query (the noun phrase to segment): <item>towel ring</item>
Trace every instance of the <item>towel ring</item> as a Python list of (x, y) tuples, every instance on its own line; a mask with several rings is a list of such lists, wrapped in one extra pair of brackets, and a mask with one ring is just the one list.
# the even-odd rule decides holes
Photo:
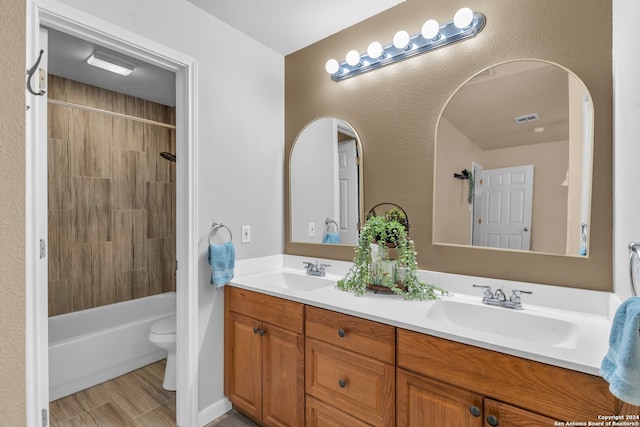
[(631, 291), (633, 296), (638, 296), (638, 293), (636, 289), (636, 282), (634, 272), (634, 253), (640, 261), (640, 242), (631, 242), (629, 245), (629, 271), (630, 277)]
[(336, 221), (329, 219), (331, 218), (327, 218), (325, 219), (326, 231), (327, 233), (331, 232), (330, 229), (331, 224), (334, 224), (336, 229), (335, 232), (337, 232), (340, 230)]
[(229, 234), (229, 240), (232, 241), (233, 239), (231, 230), (225, 225), (218, 221), (216, 221), (212, 224), (212, 228), (209, 233), (208, 240), (208, 242), (211, 246), (211, 237), (216, 234), (219, 229), (222, 228), (226, 229)]

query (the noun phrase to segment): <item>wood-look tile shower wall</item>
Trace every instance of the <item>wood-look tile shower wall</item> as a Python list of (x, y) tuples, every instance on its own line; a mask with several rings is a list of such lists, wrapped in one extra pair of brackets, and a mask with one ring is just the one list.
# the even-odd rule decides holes
[[(160, 157), (162, 151), (175, 153), (175, 129), (93, 111), (50, 103), (48, 107), (48, 142), (49, 316), (86, 309), (175, 290), (175, 164)], [(57, 100), (169, 124), (175, 124), (175, 108), (161, 105), (54, 76), (49, 76), (49, 100)]]

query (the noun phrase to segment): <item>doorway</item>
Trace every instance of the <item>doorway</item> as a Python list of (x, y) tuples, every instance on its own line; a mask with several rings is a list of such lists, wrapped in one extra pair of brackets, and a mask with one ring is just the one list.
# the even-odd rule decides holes
[[(58, 4), (36, 1), (27, 3), (28, 28), (27, 35), (27, 62), (34, 63), (40, 50), (39, 29), (44, 26), (90, 41), (173, 72), (176, 77), (176, 154), (179, 160), (176, 166), (176, 218), (176, 259), (181, 263), (176, 275), (177, 305), (177, 357), (178, 363), (176, 417), (176, 425), (192, 427), (198, 425), (197, 370), (198, 345), (197, 324), (198, 309), (197, 288), (186, 284), (197, 282), (197, 242), (194, 230), (197, 215), (194, 190), (196, 181), (195, 146), (196, 112), (195, 96), (196, 88), (194, 59), (91, 16)], [(30, 196), (27, 207), (27, 426), (40, 426), (47, 422), (48, 393), (48, 347), (47, 254), (47, 147), (46, 132), (47, 106), (45, 98), (30, 94), (27, 99), (27, 191)]]
[(529, 250), (531, 241), (531, 229), (534, 169), (533, 164), (515, 167), (480, 170), (476, 167), (475, 183), (473, 241), (474, 246), (521, 250)]

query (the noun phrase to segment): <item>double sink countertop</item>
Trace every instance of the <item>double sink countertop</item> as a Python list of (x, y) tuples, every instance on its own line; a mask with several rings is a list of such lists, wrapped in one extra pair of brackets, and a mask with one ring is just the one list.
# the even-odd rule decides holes
[[(422, 281), (435, 284), (450, 293), (437, 301), (408, 301), (400, 296), (367, 292), (363, 297), (335, 289), (335, 283), (346, 274), (351, 263), (341, 261), (317, 259), (318, 263), (330, 264), (325, 277), (316, 277), (305, 274), (303, 261), (317, 262), (307, 257), (284, 255), (255, 260), (239, 261), (230, 285), (411, 330), (454, 341), (598, 376), (600, 365), (607, 351), (613, 314), (620, 302), (614, 294), (552, 286), (422, 271), (418, 272)], [(483, 289), (473, 288), (473, 284), (492, 286), (493, 290), (502, 287), (508, 298), (513, 289), (533, 291), (533, 295), (522, 295), (523, 311), (481, 304)]]

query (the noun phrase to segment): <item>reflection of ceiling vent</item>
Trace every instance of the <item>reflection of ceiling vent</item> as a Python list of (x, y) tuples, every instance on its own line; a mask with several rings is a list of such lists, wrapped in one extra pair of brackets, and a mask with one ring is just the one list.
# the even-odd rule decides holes
[(520, 124), (538, 120), (539, 118), (538, 114), (536, 113), (531, 113), (533, 114), (529, 114), (513, 118), (514, 122)]

